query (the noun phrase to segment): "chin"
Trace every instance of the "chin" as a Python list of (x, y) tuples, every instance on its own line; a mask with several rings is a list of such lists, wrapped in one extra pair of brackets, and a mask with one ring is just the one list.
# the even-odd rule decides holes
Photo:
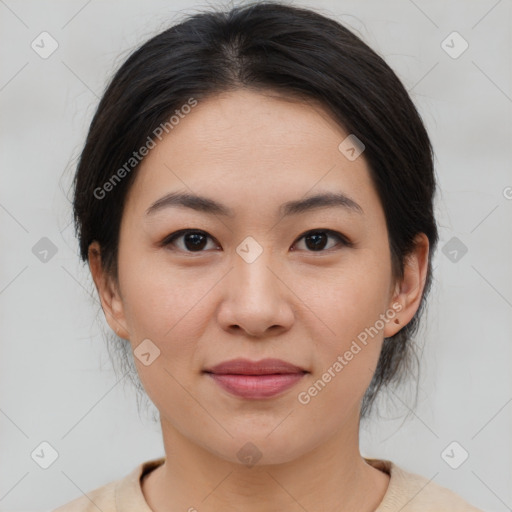
[(216, 456), (229, 462), (248, 467), (283, 464), (291, 462), (303, 455), (311, 448), (305, 444), (303, 435), (294, 435), (283, 430), (279, 433), (280, 427), (278, 422), (270, 429), (266, 427), (260, 429), (248, 428), (243, 431), (235, 432), (228, 427), (229, 432), (233, 435), (233, 439), (226, 436), (211, 443), (212, 439), (201, 443), (203, 447)]

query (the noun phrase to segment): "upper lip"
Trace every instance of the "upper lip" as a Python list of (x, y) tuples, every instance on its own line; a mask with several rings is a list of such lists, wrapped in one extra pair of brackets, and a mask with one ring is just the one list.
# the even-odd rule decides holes
[(256, 375), (281, 374), (306, 373), (306, 370), (291, 363), (278, 359), (273, 359), (269, 358), (258, 361), (253, 361), (240, 358), (222, 362), (212, 367), (203, 370), (208, 373), (223, 374)]

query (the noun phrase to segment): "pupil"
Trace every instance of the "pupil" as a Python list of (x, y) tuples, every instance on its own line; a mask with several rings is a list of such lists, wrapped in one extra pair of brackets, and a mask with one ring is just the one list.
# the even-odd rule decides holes
[[(316, 233), (318, 234), (313, 234), (306, 237), (306, 245), (307, 245), (309, 249), (321, 249), (325, 244), (326, 235), (323, 233)], [(313, 240), (313, 244), (308, 244), (307, 240)]]
[(205, 239), (204, 235), (197, 233), (193, 233), (191, 234), (187, 234), (185, 237), (185, 244), (187, 247), (187, 249), (201, 249), (204, 247), (205, 243)]
[[(185, 235), (185, 244), (189, 250), (200, 250), (205, 247), (205, 243), (206, 237), (199, 233), (193, 233)], [(321, 249), (325, 246), (326, 238), (327, 238), (325, 233), (317, 233), (306, 236), (306, 244), (309, 249), (316, 250)]]

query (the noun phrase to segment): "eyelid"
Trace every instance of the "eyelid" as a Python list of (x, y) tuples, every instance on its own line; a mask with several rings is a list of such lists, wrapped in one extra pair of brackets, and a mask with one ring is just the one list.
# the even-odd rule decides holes
[[(315, 254), (329, 253), (332, 250), (337, 248), (338, 246), (353, 247), (354, 243), (343, 234), (335, 230), (327, 228), (314, 228), (305, 231), (295, 239), (292, 245), (292, 251), (294, 251), (293, 247), (301, 240), (308, 235), (316, 233), (324, 233), (331, 237), (338, 239), (338, 245), (325, 250), (315, 251), (304, 251), (308, 253)], [(203, 235), (213, 241), (219, 246), (221, 246), (216, 239), (208, 233), (200, 229), (186, 228), (172, 233), (163, 239), (159, 246), (166, 247), (170, 245), (177, 239), (187, 234), (194, 233)], [(185, 251), (177, 249), (181, 252), (187, 254), (200, 254), (207, 251), (202, 250), (198, 251)]]
[[(162, 246), (166, 246), (170, 245), (177, 239), (184, 235), (188, 234), (195, 233), (203, 235), (212, 240), (219, 245), (216, 239), (211, 235), (205, 231), (200, 229), (186, 228), (174, 232), (164, 238), (160, 244)], [(190, 254), (194, 253), (194, 251), (184, 251)], [(195, 253), (206, 252), (204, 251), (195, 251)]]
[[(300, 240), (307, 235), (319, 232), (321, 233), (325, 233), (329, 236), (339, 239), (343, 244), (348, 246), (352, 246), (353, 244), (347, 237), (338, 231), (326, 228), (313, 228), (315, 229), (310, 229), (299, 235), (294, 243), (294, 245)], [(315, 252), (314, 250), (309, 252)], [(318, 251), (321, 252), (326, 252), (324, 251)]]
[[(335, 251), (338, 251), (343, 248), (351, 248), (355, 246), (345, 235), (335, 230), (324, 228), (313, 228), (315, 229), (310, 229), (299, 235), (292, 245), (290, 252), (300, 252), (304, 253), (308, 256), (313, 255), (317, 257), (327, 256)], [(299, 243), (307, 236), (316, 233), (322, 233), (332, 238), (337, 239), (337, 243), (332, 247), (316, 251), (307, 249), (300, 251), (294, 248)]]

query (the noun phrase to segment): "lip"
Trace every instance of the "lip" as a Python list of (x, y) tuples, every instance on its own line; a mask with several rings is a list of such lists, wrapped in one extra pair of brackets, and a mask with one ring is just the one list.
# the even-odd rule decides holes
[(288, 374), (295, 373), (302, 373), (307, 371), (302, 368), (292, 364), (283, 360), (267, 358), (259, 361), (253, 361), (242, 358), (238, 358), (227, 361), (225, 361), (205, 370), (207, 373), (222, 374), (253, 375)]
[(296, 384), (303, 378), (307, 371), (295, 365), (279, 359), (265, 359), (258, 361), (252, 361), (240, 358), (220, 363), (204, 371), (208, 375), (222, 388), (232, 394), (247, 399), (260, 399), (269, 398), (282, 393)]

